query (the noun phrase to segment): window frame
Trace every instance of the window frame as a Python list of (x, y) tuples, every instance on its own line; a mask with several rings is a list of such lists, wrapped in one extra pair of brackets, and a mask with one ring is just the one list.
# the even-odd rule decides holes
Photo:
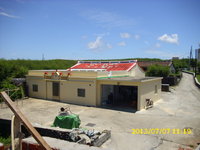
[(83, 88), (78, 88), (77, 91), (77, 96), (80, 97), (86, 97), (86, 90)]
[(32, 91), (34, 92), (38, 92), (38, 84), (32, 84)]
[(60, 83), (58, 82), (52, 82), (52, 95), (56, 97), (59, 96), (60, 96)]

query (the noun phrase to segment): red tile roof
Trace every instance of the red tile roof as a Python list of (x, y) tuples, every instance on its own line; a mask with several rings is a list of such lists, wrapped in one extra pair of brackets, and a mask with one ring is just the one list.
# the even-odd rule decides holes
[(136, 60), (133, 60), (129, 61), (100, 61), (102, 62), (98, 61), (80, 61), (75, 65), (70, 68), (71, 70), (75, 69), (79, 70), (77, 69), (84, 69), (82, 70), (91, 69), (95, 69), (93, 70), (102, 69), (108, 71), (129, 71), (136, 65), (137, 61)]

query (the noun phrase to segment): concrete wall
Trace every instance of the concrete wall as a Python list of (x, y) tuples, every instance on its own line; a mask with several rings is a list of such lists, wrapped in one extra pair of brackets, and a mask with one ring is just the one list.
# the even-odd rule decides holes
[(136, 65), (130, 72), (130, 76), (138, 77), (143, 78), (141, 77), (145, 77), (145, 73), (136, 63)]
[[(29, 96), (32, 97), (46, 99), (52, 100), (56, 100), (70, 103), (77, 104), (87, 105), (96, 106), (96, 81), (94, 80), (79, 79), (63, 80), (46, 80), (42, 78), (28, 77), (27, 78), (27, 83), (29, 90)], [(52, 87), (53, 82), (58, 82), (60, 86), (60, 91), (59, 96), (53, 96), (53, 92)], [(85, 89), (85, 97), (79, 97), (77, 94), (78, 88)], [(34, 92), (32, 86), (33, 84), (38, 85), (38, 92)]]
[[(97, 77), (97, 72), (89, 71), (70, 71), (62, 70), (58, 70), (59, 73), (62, 73), (62, 76), (68, 76), (68, 73), (72, 74), (69, 76), (71, 77), (87, 77), (85, 78), (90, 77)], [(39, 76), (43, 77), (45, 72), (47, 73), (47, 76), (51, 76), (53, 72), (54, 74), (56, 70), (29, 70), (28, 72), (28, 76)]]
[[(101, 85), (117, 85), (134, 86), (138, 86), (138, 104), (137, 109), (139, 110), (144, 109), (144, 107), (146, 104), (146, 99), (149, 98), (153, 100), (155, 102), (159, 100), (161, 95), (161, 79), (154, 79), (154, 80), (142, 82), (130, 82), (122, 81), (124, 82), (115, 81), (101, 80), (97, 81), (97, 106), (100, 106), (101, 104), (102, 90)], [(157, 86), (157, 93), (155, 93), (155, 86)]]
[[(60, 88), (60, 97), (61, 101), (76, 104), (87, 105), (96, 106), (96, 81), (94, 80), (90, 80), (86, 81), (82, 80), (73, 80), (71, 81), (61, 81)], [(85, 89), (85, 97), (79, 97), (77, 93), (78, 88)]]
[(52, 81), (47, 80), (46, 83), (46, 88), (45, 86), (46, 90), (46, 99), (52, 100), (53, 99), (53, 95), (52, 91), (53, 93), (52, 88)]
[[(41, 77), (28, 77), (27, 76), (26, 81), (28, 88), (28, 93), (30, 97), (40, 98), (45, 99), (46, 97), (46, 84), (45, 80)], [(33, 84), (38, 85), (38, 92), (34, 92), (33, 89), (33, 85), (35, 85)]]
[[(149, 82), (144, 82), (139, 86), (138, 87), (138, 97), (139, 101), (138, 104), (139, 110), (144, 109), (146, 105), (146, 99), (150, 99), (154, 101), (154, 102), (158, 101), (161, 97), (160, 98), (161, 94), (161, 79), (156, 79), (158, 80), (147, 81)], [(155, 89), (156, 91), (156, 86), (157, 88), (157, 93), (156, 93)]]
[[(143, 109), (146, 104), (146, 100), (147, 98), (151, 98), (154, 102), (160, 99), (161, 89), (161, 79), (148, 80), (140, 82), (140, 81), (136, 82), (126, 81), (104, 80), (98, 80), (91, 78), (71, 78), (68, 80), (45, 80), (43, 77), (27, 76), (27, 84), (29, 88), (29, 96), (39, 98), (52, 100), (52, 99), (69, 103), (78, 104), (84, 105), (99, 106), (101, 105), (102, 89), (101, 85), (117, 85), (134, 86), (138, 86), (138, 110), (139, 110)], [(56, 97), (53, 97), (52, 91), (52, 82), (59, 82), (60, 88), (60, 95)], [(79, 97), (77, 93), (78, 88), (86, 89), (85, 90), (85, 97)], [(37, 83), (38, 87), (38, 92), (33, 92), (32, 85)], [(157, 86), (157, 93), (155, 93), (155, 86)], [(136, 67), (136, 71), (141, 68)], [(141, 74), (143, 73), (142, 71)]]

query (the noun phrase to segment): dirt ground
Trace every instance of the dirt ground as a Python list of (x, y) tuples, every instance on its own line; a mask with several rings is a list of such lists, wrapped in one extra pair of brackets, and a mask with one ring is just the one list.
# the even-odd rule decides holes
[[(111, 130), (111, 138), (101, 147), (113, 150), (170, 150), (177, 150), (181, 147), (189, 147), (190, 149), (194, 149), (200, 141), (200, 90), (195, 86), (191, 75), (183, 73), (183, 77), (178, 86), (171, 88), (171, 92), (162, 92), (162, 99), (155, 103), (154, 107), (150, 109), (138, 111), (135, 113), (99, 108), (74, 105), (70, 104), (71, 111), (76, 114), (79, 114), (81, 121), (81, 126), (87, 128), (93, 128), (100, 131), (106, 129)], [(31, 98), (18, 102), (18, 106), (29, 120), (31, 121), (33, 125), (38, 125), (50, 126), (53, 122), (55, 117), (58, 113), (60, 107), (68, 106), (69, 104), (38, 99)], [(170, 134), (148, 134), (144, 135), (138, 134), (132, 134), (132, 129), (147, 129), (156, 128), (161, 129), (166, 128), (170, 128)], [(13, 113), (7, 108), (0, 106), (0, 118), (10, 119)], [(190, 134), (173, 134), (173, 129), (188, 129), (193, 132)], [(92, 127), (87, 126), (88, 122), (95, 125)]]

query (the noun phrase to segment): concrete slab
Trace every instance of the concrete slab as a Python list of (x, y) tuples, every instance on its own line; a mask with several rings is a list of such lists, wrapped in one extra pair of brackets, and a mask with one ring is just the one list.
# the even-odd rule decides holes
[[(59, 150), (108, 150), (108, 149), (95, 147), (91, 147), (87, 145), (79, 144), (72, 142), (70, 142), (66, 141), (53, 138), (47, 137), (43, 137), (46, 142), (49, 143), (49, 146), (54, 149)], [(32, 148), (36, 143), (37, 145), (37, 143), (33, 137), (30, 137), (22, 140), (24, 146), (24, 142), (25, 143), (28, 145), (32, 144)], [(36, 148), (33, 149), (37, 149), (37, 147), (38, 146), (35, 146)], [(40, 149), (39, 147), (38, 150)]]

